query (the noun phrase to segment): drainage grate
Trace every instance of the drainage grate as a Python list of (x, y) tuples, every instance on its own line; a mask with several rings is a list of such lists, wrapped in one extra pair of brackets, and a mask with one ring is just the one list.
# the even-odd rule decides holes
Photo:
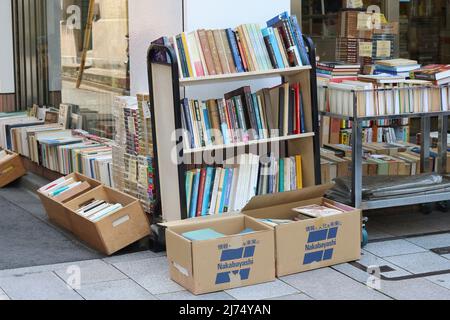
[(380, 268), (380, 272), (383, 273), (387, 273), (392, 272), (397, 270), (394, 269), (389, 266), (381, 266)]
[(444, 247), (442, 248), (437, 248), (429, 250), (439, 255), (445, 255), (450, 254), (450, 247)]

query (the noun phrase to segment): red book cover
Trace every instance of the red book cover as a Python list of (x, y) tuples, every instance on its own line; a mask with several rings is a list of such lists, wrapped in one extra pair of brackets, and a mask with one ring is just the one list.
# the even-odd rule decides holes
[(196, 216), (199, 217), (202, 215), (202, 211), (203, 197), (205, 188), (205, 184), (207, 172), (205, 168), (204, 167), (201, 171), (200, 183), (198, 191), (200, 193), (198, 194), (197, 211)]

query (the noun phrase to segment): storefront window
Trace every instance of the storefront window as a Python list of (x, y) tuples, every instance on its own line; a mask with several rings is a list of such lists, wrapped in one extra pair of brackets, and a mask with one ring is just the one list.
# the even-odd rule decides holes
[(61, 47), (62, 81), (62, 103), (74, 105), (80, 115), (72, 121), (72, 128), (81, 128), (99, 136), (112, 139), (114, 126), (112, 113), (113, 97), (119, 95), (129, 95), (128, 24), (128, 0), (61, 0)]

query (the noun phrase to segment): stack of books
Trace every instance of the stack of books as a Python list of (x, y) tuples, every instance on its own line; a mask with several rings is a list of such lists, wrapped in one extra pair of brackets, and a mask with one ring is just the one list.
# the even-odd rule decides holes
[(444, 65), (432, 64), (434, 65), (429, 65), (411, 72), (411, 77), (415, 79), (421, 80), (425, 80), (433, 82), (433, 84), (438, 85), (445, 85), (450, 83), (450, 65)]
[(356, 64), (344, 62), (334, 61), (336, 62), (317, 62), (317, 73), (318, 77), (322, 78), (331, 79), (337, 79), (342, 78), (355, 77), (359, 74), (361, 70), (361, 64)]
[(186, 140), (190, 148), (199, 148), (209, 146), (220, 145), (264, 139), (281, 136), (285, 136), (306, 133), (305, 113), (302, 88), (299, 83), (283, 83), (282, 85), (252, 93), (249, 86), (240, 88), (226, 94), (224, 99), (201, 101), (184, 99), (181, 103), (181, 108), (183, 127), (186, 133)]
[(152, 213), (155, 199), (153, 161), (153, 146), (152, 141), (151, 118), (149, 106), (149, 96), (145, 94), (138, 94), (137, 97), (116, 97), (113, 108), (113, 112), (115, 119), (115, 142), (112, 147), (113, 151), (112, 168), (112, 174), (114, 178), (114, 187), (119, 190), (139, 199), (146, 213)]
[(98, 222), (115, 213), (123, 208), (123, 204), (117, 203), (113, 204), (103, 200), (94, 200), (87, 204), (76, 211), (77, 214), (84, 217), (93, 222)]
[(273, 157), (268, 157), (269, 161), (263, 162), (259, 156), (251, 154), (245, 154), (236, 158), (235, 164), (216, 168), (212, 167), (191, 170), (186, 173), (186, 196), (188, 212), (189, 217), (222, 214), (222, 213), (239, 211), (243, 209), (250, 200), (257, 195), (261, 195), (298, 190), (303, 188), (302, 156), (299, 156), (276, 159)]
[(43, 187), (39, 191), (47, 196), (54, 199), (55, 201), (62, 202), (69, 199), (78, 194), (90, 188), (89, 184), (85, 182), (77, 181), (73, 178), (67, 178), (63, 177)]
[(268, 21), (266, 28), (262, 28), (257, 24), (243, 24), (234, 29), (206, 30), (202, 29), (188, 33), (183, 33), (169, 39), (165, 38), (156, 40), (158, 42), (171, 43), (177, 56), (180, 75), (184, 78), (198, 77), (254, 71), (262, 71), (306, 65), (310, 64), (301, 29), (296, 17), (285, 12)]
[(375, 68), (374, 75), (399, 76), (409, 78), (411, 72), (421, 68), (421, 66), (418, 62), (414, 60), (402, 59), (394, 59), (390, 60), (380, 60), (375, 63)]

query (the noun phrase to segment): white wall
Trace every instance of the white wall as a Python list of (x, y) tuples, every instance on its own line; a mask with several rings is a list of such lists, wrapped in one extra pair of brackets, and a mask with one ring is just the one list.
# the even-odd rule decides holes
[[(262, 26), (266, 26), (267, 21), (277, 15), (285, 11), (290, 12), (291, 0), (222, 0), (218, 1), (202, 0), (184, 0), (185, 4), (185, 30), (190, 31), (203, 28), (206, 29), (215, 29), (234, 28), (241, 24), (250, 23), (258, 23)], [(193, 87), (189, 88), (186, 92), (187, 97), (199, 99), (220, 98), (225, 93), (233, 90), (242, 86), (251, 85), (253, 92), (266, 87), (271, 87), (280, 83), (280, 77), (273, 79), (268, 79), (249, 82), (250, 81), (235, 82), (211, 86)]]
[(0, 93), (15, 93), (14, 74), (14, 66), (13, 45), (12, 22), (12, 17), (11, 2), (3, 0), (0, 3), (0, 42), (1, 46), (0, 53)]
[(182, 2), (179, 0), (167, 0), (163, 1), (153, 0), (129, 0), (129, 22), (130, 44), (130, 62), (131, 84), (131, 95), (141, 92), (148, 92), (147, 68), (146, 63), (147, 49), (152, 41), (162, 36), (170, 36), (178, 34), (182, 32)]

